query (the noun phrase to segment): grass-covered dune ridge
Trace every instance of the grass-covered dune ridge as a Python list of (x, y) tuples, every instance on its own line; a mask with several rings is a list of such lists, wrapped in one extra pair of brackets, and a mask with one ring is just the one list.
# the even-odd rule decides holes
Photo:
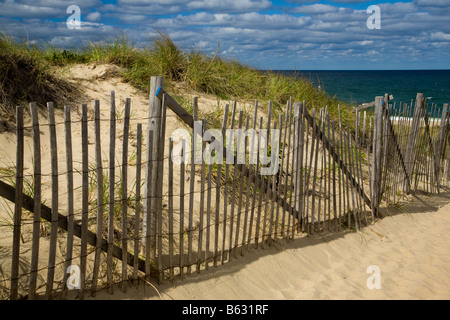
[(307, 101), (309, 109), (328, 106), (331, 115), (337, 120), (337, 104), (341, 104), (343, 120), (350, 119), (350, 109), (342, 102), (315, 88), (312, 83), (303, 79), (297, 79), (273, 72), (263, 72), (235, 60), (222, 57), (217, 53), (211, 56), (197, 49), (183, 49), (176, 45), (168, 35), (160, 33), (147, 48), (138, 48), (123, 35), (101, 45), (90, 43), (88, 45), (72, 49), (62, 49), (46, 45), (30, 45), (19, 43), (4, 34), (0, 34), (0, 103), (5, 107), (12, 107), (20, 103), (34, 101), (42, 105), (47, 101), (54, 101), (58, 107), (63, 103), (68, 103), (76, 89), (57, 77), (54, 71), (78, 63), (111, 63), (121, 67), (123, 79), (143, 91), (148, 92), (150, 76), (164, 75), (166, 88), (169, 94), (175, 83), (181, 84), (188, 90), (193, 90), (199, 93), (211, 94), (227, 100), (252, 100), (257, 99), (265, 102), (272, 100), (276, 109), (280, 110), (291, 96), (294, 101)]
[(15, 114), (14, 109), (15, 105), (28, 102), (36, 102), (41, 106), (45, 105), (47, 101), (52, 101), (59, 105), (61, 105), (68, 100), (73, 99), (78, 95), (79, 91), (74, 85), (64, 80), (56, 74), (50, 63), (46, 62), (43, 57), (45, 52), (35, 47), (31, 48), (23, 44), (19, 44), (7, 36), (0, 34), (0, 99), (1, 123), (7, 127), (14, 123), (13, 115)]

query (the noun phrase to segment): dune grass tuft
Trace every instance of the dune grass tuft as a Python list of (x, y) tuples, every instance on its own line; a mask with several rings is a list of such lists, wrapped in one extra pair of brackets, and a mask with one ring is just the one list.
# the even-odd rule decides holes
[(35, 46), (29, 46), (15, 42), (12, 38), (0, 33), (0, 110), (2, 119), (0, 123), (7, 127), (14, 123), (15, 106), (21, 104), (25, 104), (29, 102), (35, 102), (41, 107), (45, 106), (47, 102), (52, 101), (58, 106), (62, 106), (67, 101), (74, 98), (79, 95), (79, 90), (72, 84), (64, 80), (56, 74), (53, 66), (47, 62), (45, 57), (50, 54), (50, 50), (43, 51)]

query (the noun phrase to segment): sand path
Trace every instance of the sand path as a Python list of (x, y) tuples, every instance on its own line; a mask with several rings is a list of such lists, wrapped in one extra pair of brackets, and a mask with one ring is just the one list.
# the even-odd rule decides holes
[[(420, 196), (411, 203), (402, 208), (403, 212), (395, 212), (358, 233), (352, 232), (333, 233), (324, 235), (302, 236), (285, 245), (282, 252), (280, 247), (263, 250), (256, 250), (221, 267), (187, 277), (184, 281), (176, 280), (173, 285), (167, 283), (157, 287), (164, 300), (177, 299), (195, 300), (200, 299), (393, 299), (450, 299), (450, 208), (448, 201), (450, 192), (432, 197)], [(125, 295), (117, 288), (113, 297), (101, 291), (96, 299), (160, 299), (149, 285), (130, 288)], [(381, 288), (372, 290), (367, 288), (367, 280), (371, 274), (367, 273), (367, 268), (373, 264), (380, 268)]]

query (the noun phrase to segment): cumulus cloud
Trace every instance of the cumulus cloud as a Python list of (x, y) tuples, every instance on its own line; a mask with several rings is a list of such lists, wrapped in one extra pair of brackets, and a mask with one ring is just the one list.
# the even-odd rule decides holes
[(170, 27), (172, 28), (177, 27), (181, 28), (184, 26), (229, 26), (245, 28), (266, 29), (280, 29), (288, 27), (292, 28), (304, 26), (306, 24), (311, 20), (310, 17), (297, 17), (285, 14), (278, 14), (270, 15), (257, 13), (255, 12), (239, 14), (215, 13), (201, 12), (187, 16), (179, 15), (173, 18), (162, 18), (155, 21), (154, 26), (165, 28)]
[(266, 0), (259, 0), (261, 1), (253, 0), (197, 0), (189, 2), (187, 7), (193, 9), (198, 9), (232, 11), (238, 11), (238, 12), (250, 10), (261, 10), (268, 9), (272, 5), (270, 1)]
[(48, 18), (53, 17), (58, 15), (62, 12), (60, 9), (52, 7), (44, 6), (28, 5), (28, 4), (9, 2), (9, 1), (2, 4), (1, 11), (1, 15), (5, 17), (14, 17), (29, 18), (33, 17)]
[(436, 41), (441, 41), (450, 42), (450, 34), (448, 34), (441, 32), (435, 32), (430, 35), (431, 40)]
[(93, 12), (89, 13), (86, 17), (86, 20), (93, 22), (98, 21), (100, 20), (101, 14), (98, 12)]
[(450, 5), (450, 1), (446, 0), (414, 0), (414, 3), (418, 5), (418, 6), (429, 7), (449, 7)]
[(333, 2), (337, 3), (350, 4), (360, 3), (371, 2), (375, 0), (333, 0)]
[(312, 15), (316, 14), (320, 14), (333, 12), (337, 12), (339, 9), (338, 7), (326, 4), (313, 4), (311, 5), (305, 5), (298, 7), (293, 10), (293, 12), (308, 14), (312, 14)]

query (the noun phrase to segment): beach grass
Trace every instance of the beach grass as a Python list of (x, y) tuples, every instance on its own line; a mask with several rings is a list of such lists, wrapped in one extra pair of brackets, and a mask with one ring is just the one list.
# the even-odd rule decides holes
[[(57, 77), (54, 70), (70, 66), (71, 64), (104, 63), (114, 64), (122, 68), (121, 74), (124, 80), (148, 94), (150, 77), (155, 76), (164, 76), (166, 89), (170, 94), (176, 83), (181, 84), (188, 90), (214, 95), (223, 100), (234, 100), (245, 101), (258, 100), (262, 102), (273, 101), (275, 114), (282, 111), (287, 101), (292, 97), (293, 101), (306, 101), (308, 110), (327, 107), (333, 120), (338, 118), (338, 104), (341, 104), (341, 116), (343, 121), (353, 127), (353, 114), (350, 106), (334, 97), (328, 95), (325, 91), (317, 89), (310, 81), (297, 77), (288, 76), (270, 71), (262, 71), (233, 59), (220, 56), (218, 47), (216, 54), (209, 55), (197, 49), (184, 49), (179, 47), (167, 34), (160, 32), (148, 47), (138, 47), (124, 35), (102, 44), (89, 43), (78, 48), (62, 49), (46, 44), (32, 44), (20, 43), (5, 34), (0, 34), (0, 92), (2, 97), (0, 104), (11, 107), (25, 101), (35, 101), (42, 106), (47, 101), (54, 101), (57, 106), (61, 106), (65, 97), (72, 97), (71, 92), (76, 89)], [(27, 69), (29, 74), (25, 76), (23, 69)], [(11, 78), (12, 69), (15, 72)]]

